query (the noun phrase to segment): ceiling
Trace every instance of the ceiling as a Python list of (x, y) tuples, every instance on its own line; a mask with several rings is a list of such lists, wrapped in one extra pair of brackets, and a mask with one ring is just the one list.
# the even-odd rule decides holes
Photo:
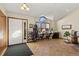
[(4, 7), (7, 11), (8, 12), (12, 12), (22, 14), (28, 16), (41, 17), (39, 16), (43, 15), (51, 19), (53, 19), (57, 20), (65, 16), (66, 15), (67, 15), (73, 11), (78, 9), (79, 7), (79, 3), (27, 3), (30, 9), (29, 11), (25, 11), (20, 9), (20, 5), (22, 4), (19, 3), (4, 3), (0, 4), (0, 6)]

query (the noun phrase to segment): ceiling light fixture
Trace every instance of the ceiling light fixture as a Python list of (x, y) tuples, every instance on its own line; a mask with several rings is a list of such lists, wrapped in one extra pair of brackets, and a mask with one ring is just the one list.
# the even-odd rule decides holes
[(24, 2), (21, 6), (22, 11), (23, 10), (27, 10), (28, 11), (29, 10), (29, 6), (25, 3)]

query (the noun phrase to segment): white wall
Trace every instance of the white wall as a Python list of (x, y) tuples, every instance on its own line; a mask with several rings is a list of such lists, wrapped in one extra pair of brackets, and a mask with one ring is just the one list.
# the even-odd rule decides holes
[(28, 17), (28, 31), (33, 31), (32, 28), (29, 28), (29, 24), (35, 24), (36, 21), (34, 17)]
[(26, 19), (29, 18), (25, 15), (13, 12), (8, 12), (7, 10), (7, 16), (9, 17), (13, 17)]
[(47, 18), (47, 22), (50, 24), (50, 28), (53, 28), (54, 33), (56, 30), (57, 32), (57, 24), (55, 20), (52, 20)]
[[(61, 35), (59, 36), (63, 37), (63, 33), (66, 31), (69, 31), (72, 32), (70, 31), (73, 30), (79, 31), (79, 9), (77, 10), (76, 10), (70, 14), (66, 16), (58, 21), (57, 20), (57, 25), (58, 31), (59, 31)], [(67, 30), (62, 30), (62, 25), (68, 25), (66, 24), (71, 24), (72, 25), (72, 29), (71, 30)]]
[[(8, 12), (7, 11), (7, 16), (11, 17), (15, 17), (20, 18), (28, 19), (28, 30), (31, 31), (32, 31), (32, 28), (29, 28), (29, 24), (34, 24), (39, 21), (39, 17), (36, 17), (24, 15), (16, 13)], [(54, 31), (57, 31), (57, 28), (56, 21), (48, 19), (47, 18), (47, 22), (50, 24), (50, 28), (53, 28)]]
[(19, 18), (28, 19), (28, 30), (31, 31), (33, 29), (29, 29), (29, 24), (35, 24), (34, 17), (29, 17), (31, 16), (24, 15), (17, 13), (11, 12), (7, 12), (7, 16), (10, 17), (14, 17)]
[[(39, 17), (34, 17), (30, 16), (32, 17), (26, 15), (18, 14), (20, 13), (10, 12), (6, 11), (6, 9), (0, 6), (0, 8), (6, 16), (10, 17), (14, 17), (19, 18), (28, 19), (28, 28), (29, 32), (31, 30), (33, 30), (29, 28), (29, 24), (36, 24), (34, 23), (39, 21)], [(52, 20), (52, 22), (50, 19), (46, 19), (49, 21), (46, 22), (50, 23), (50, 28), (53, 28), (54, 31), (57, 31), (57, 28), (56, 21)]]

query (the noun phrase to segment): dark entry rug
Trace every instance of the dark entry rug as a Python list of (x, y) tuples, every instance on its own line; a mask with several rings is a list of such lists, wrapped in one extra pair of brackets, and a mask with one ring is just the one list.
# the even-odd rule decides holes
[(34, 54), (32, 52), (26, 44), (19, 44), (17, 45), (9, 46), (7, 50), (4, 55), (5, 56), (30, 56)]

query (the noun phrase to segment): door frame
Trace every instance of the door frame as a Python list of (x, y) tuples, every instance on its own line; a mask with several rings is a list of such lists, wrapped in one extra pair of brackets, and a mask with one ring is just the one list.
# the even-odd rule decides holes
[[(7, 41), (7, 44), (9, 46), (9, 18), (12, 18), (12, 19), (26, 20), (27, 21), (27, 40), (28, 40), (28, 19), (24, 19), (24, 18), (17, 18), (17, 17), (7, 17), (7, 33), (8, 35), (7, 36), (8, 36), (8, 41)], [(23, 36), (22, 36), (22, 40), (23, 40)], [(25, 28), (22, 26), (22, 28)], [(23, 29), (22, 29), (23, 32)], [(24, 25), (22, 24), (22, 25)], [(22, 34), (23, 35), (23, 33)]]

